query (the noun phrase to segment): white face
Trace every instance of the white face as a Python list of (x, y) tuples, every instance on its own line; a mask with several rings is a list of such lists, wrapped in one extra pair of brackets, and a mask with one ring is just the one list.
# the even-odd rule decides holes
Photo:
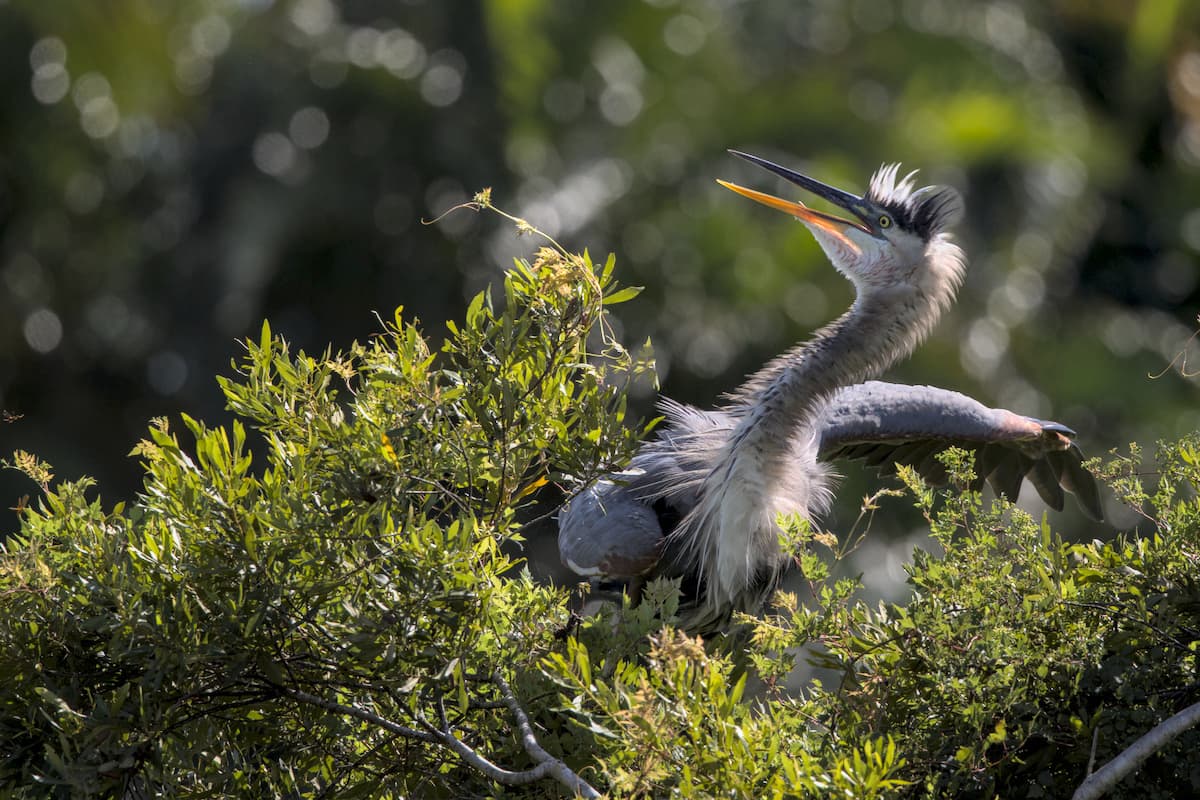
[(844, 230), (844, 235), (833, 233), (818, 226), (805, 223), (809, 228), (833, 265), (856, 285), (857, 290), (894, 288), (902, 284), (916, 285), (918, 277), (915, 273), (923, 264), (926, 244), (918, 235), (894, 227), (886, 231), (881, 239), (849, 224)]

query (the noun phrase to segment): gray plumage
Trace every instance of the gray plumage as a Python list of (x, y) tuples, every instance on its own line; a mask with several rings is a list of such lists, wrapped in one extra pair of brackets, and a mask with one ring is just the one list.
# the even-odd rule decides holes
[(935, 482), (946, 477), (934, 454), (954, 444), (976, 450), (979, 477), (1012, 499), (1026, 477), (1053, 508), (1062, 509), (1064, 492), (1073, 492), (1090, 516), (1101, 517), (1098, 494), (1066, 427), (988, 407), (957, 393), (930, 387), (901, 386), (869, 380), (914, 349), (953, 300), (965, 267), (962, 252), (944, 230), (962, 215), (961, 197), (949, 187), (915, 187), (912, 173), (900, 180), (895, 164), (878, 170), (862, 198), (840, 191), (775, 164), (738, 154), (850, 211), (858, 220), (847, 220), (724, 182), (728, 188), (797, 217), (811, 230), (834, 266), (854, 283), (858, 295), (850, 310), (808, 340), (768, 363), (728, 396), (725, 408), (708, 412), (664, 399), (661, 406), (665, 419), (659, 434), (643, 445), (625, 469), (590, 484), (563, 505), (559, 515), (559, 547), (564, 563), (579, 574), (633, 578), (659, 576), (681, 577), (689, 601), (681, 610), (682, 625), (705, 632), (724, 625), (734, 610), (757, 611), (775, 586), (788, 560), (779, 545), (778, 514), (797, 514), (814, 521), (831, 503), (832, 459), (857, 458), (884, 469), (908, 463)]

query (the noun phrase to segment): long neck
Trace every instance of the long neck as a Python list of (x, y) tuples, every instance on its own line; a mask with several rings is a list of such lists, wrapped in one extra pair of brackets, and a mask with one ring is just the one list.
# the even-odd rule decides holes
[(806, 423), (824, 400), (837, 389), (875, 377), (892, 364), (910, 354), (937, 321), (944, 303), (939, 299), (920, 292), (886, 293), (867, 293), (859, 296), (849, 310), (838, 319), (816, 333), (812, 339), (797, 346), (765, 365), (730, 396), (732, 409), (746, 412), (737, 439), (754, 439), (784, 443), (797, 426)]
[(824, 474), (815, 463), (795, 461), (796, 433), (807, 427), (825, 399), (840, 387), (868, 379), (912, 351), (939, 316), (944, 303), (912, 290), (884, 295), (864, 293), (843, 316), (818, 332), (814, 337), (767, 364), (731, 395), (728, 410), (739, 419), (715, 464), (697, 493), (701, 500), (677, 530), (686, 532), (683, 540), (699, 561), (712, 607), (740, 607), (762, 575), (775, 575), (782, 562), (775, 520), (779, 513), (801, 513), (810, 518), (827, 503)]

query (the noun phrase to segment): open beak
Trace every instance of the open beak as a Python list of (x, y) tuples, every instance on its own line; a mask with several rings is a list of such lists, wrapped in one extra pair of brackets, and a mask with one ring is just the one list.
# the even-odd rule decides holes
[[(790, 214), (811, 227), (818, 228), (843, 240), (847, 246), (857, 250), (857, 246), (847, 236), (848, 229), (854, 227), (872, 236), (872, 231), (864, 224), (812, 209), (797, 201), (790, 201), (724, 181), (718, 180), (721, 185), (744, 196), (775, 209)], [(731, 149), (730, 153), (764, 167), (789, 181), (850, 212), (861, 219), (866, 210), (861, 198), (833, 187), (764, 159)]]

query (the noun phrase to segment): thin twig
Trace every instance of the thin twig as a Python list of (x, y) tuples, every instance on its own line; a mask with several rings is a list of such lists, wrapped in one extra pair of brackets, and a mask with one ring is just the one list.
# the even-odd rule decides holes
[(1181, 651), (1190, 652), (1188, 646), (1170, 634), (1149, 622), (1114, 608), (1115, 603), (1110, 604), (1085, 601), (1075, 601), (1063, 600), (1063, 605), (1105, 612), (1143, 626), (1149, 629)]
[(1179, 712), (1150, 730), (1096, 772), (1087, 777), (1072, 796), (1072, 800), (1094, 800), (1108, 791), (1120, 781), (1139, 767), (1145, 760), (1168, 744), (1181, 733), (1200, 723), (1200, 701)]
[(1100, 727), (1098, 723), (1094, 730), (1092, 740), (1089, 758), (1087, 766), (1086, 775), (1091, 776), (1094, 770)]

